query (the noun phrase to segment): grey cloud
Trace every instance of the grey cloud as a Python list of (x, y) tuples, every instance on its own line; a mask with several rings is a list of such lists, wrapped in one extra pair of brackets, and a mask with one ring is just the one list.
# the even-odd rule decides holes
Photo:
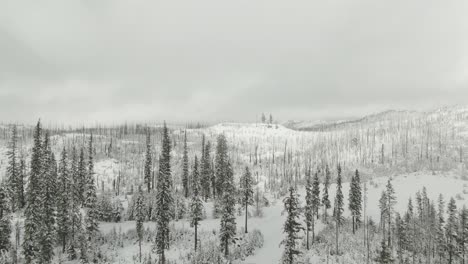
[(173, 1), (76, 1), (68, 2), (53, 0), (40, 3), (5, 0), (0, 11), (0, 120), (15, 120), (31, 122), (39, 117), (53, 121), (80, 122), (94, 121), (117, 122), (127, 119), (142, 121), (167, 119), (176, 121), (199, 120), (252, 120), (262, 111), (272, 112), (280, 119), (340, 118), (393, 107), (404, 108), (426, 107), (441, 104), (467, 103), (468, 93), (468, 17), (468, 4), (464, 1), (299, 1), (295, 2), (273, 1)]

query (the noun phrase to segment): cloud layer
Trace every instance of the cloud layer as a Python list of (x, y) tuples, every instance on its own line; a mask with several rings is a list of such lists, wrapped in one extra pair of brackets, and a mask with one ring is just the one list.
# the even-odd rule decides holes
[(0, 120), (30, 122), (40, 117), (53, 122), (120, 122), (125, 120), (146, 121), (172, 120), (182, 122), (190, 120), (253, 120), (262, 112), (271, 112), (279, 119), (343, 118), (391, 108), (418, 108), (468, 102), (468, 3), (464, 1), (379, 1), (372, 0), (334, 1), (140, 1), (113, 0), (93, 1), (24, 1), (4, 0), (0, 12)]

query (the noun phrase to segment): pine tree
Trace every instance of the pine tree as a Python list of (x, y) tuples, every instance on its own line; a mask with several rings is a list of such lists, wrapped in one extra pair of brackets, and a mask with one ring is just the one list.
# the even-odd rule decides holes
[(306, 226), (306, 246), (308, 251), (309, 249), (309, 232), (310, 232), (315, 220), (313, 212), (314, 211), (313, 206), (313, 196), (312, 185), (312, 181), (310, 173), (310, 169), (306, 169), (306, 194), (305, 199), (306, 205), (304, 209)]
[(387, 206), (386, 213), (387, 211), (388, 229), (388, 234), (387, 238), (388, 242), (388, 246), (391, 250), (391, 236), (392, 218), (394, 211), (394, 207), (396, 204), (396, 199), (395, 192), (393, 186), (391, 182), (391, 178), (389, 178), (386, 187), (386, 198)]
[(12, 212), (14, 212), (21, 207), (21, 201), (19, 201), (21, 195), (20, 190), (19, 182), (20, 172), (19, 163), (17, 159), (17, 129), (16, 125), (13, 125), (11, 135), (10, 141), (8, 147), (7, 156), (8, 160), (7, 171), (7, 176), (9, 196), (12, 203), (10, 203)]
[(86, 168), (86, 164), (84, 150), (85, 149), (81, 148), (78, 163), (77, 171), (75, 188), (77, 188), (79, 195), (79, 199), (80, 205), (84, 205), (85, 203), (86, 188), (88, 179), (88, 173)]
[(445, 245), (446, 237), (445, 239), (444, 226), (445, 221), (444, 218), (444, 200), (442, 194), (439, 195), (438, 204), (437, 224), (436, 228), (437, 228), (436, 232), (437, 232), (436, 238), (437, 246), (437, 252), (439, 256), (439, 262), (442, 262), (442, 258), (444, 258), (446, 249)]
[(201, 164), (201, 178), (200, 182), (201, 182), (202, 193), (205, 200), (206, 201), (211, 195), (211, 189), (210, 191), (211, 183), (211, 169), (212, 171), (211, 164), (211, 154), (210, 156), (211, 149), (211, 145), (210, 141), (207, 141), (204, 147), (204, 149)]
[(252, 176), (248, 167), (246, 165), (245, 171), (241, 178), (240, 179), (240, 186), (241, 204), (244, 206), (245, 210), (245, 233), (248, 233), (247, 223), (248, 221), (248, 206), (254, 204), (253, 195), (254, 197), (253, 185), (253, 181)]
[(145, 158), (144, 177), (144, 181), (147, 186), (147, 192), (150, 193), (151, 189), (151, 183), (152, 165), (151, 146), (150, 130), (151, 129), (147, 128), (146, 137), (146, 151)]
[[(93, 149), (93, 136), (91, 133), (88, 145), (88, 168), (86, 176), (85, 197), (84, 207), (85, 207), (85, 221), (86, 241), (89, 254), (90, 253), (93, 260), (96, 258), (96, 248), (94, 248), (95, 240), (99, 231), (98, 228), (98, 219), (99, 215), (97, 207), (97, 202), (96, 187), (94, 181), (94, 172)], [(87, 258), (91, 257), (88, 254)]]
[(70, 208), (69, 212), (70, 214), (69, 218), (70, 224), (69, 231), (70, 229), (69, 244), (67, 251), (70, 260), (74, 260), (77, 256), (76, 250), (80, 247), (79, 243), (79, 239), (82, 234), (82, 215), (80, 209), (82, 202), (82, 194), (79, 187), (81, 183), (78, 166), (78, 157), (77, 152), (75, 147), (73, 146), (72, 150), (71, 167), (69, 174), (71, 175), (70, 186), (69, 200)]
[(24, 208), (26, 204), (24, 190), (24, 183), (26, 171), (26, 162), (24, 156), (20, 158), (19, 168), (19, 172), (16, 185), (16, 195), (17, 193), (16, 200), (19, 208), (17, 209), (22, 209)]
[(235, 194), (236, 192), (234, 184), (234, 179), (233, 170), (230, 162), (227, 161), (226, 173), (225, 177), (223, 181), (222, 199), (221, 203), (222, 211), (221, 223), (220, 234), (221, 246), (224, 250), (224, 254), (226, 258), (229, 256), (229, 241), (232, 240), (236, 233), (235, 203)]
[(199, 223), (202, 219), (203, 213), (203, 204), (202, 199), (200, 193), (200, 184), (198, 166), (198, 160), (196, 155), (195, 157), (192, 180), (193, 181), (192, 188), (192, 195), (190, 207), (191, 226), (193, 226), (195, 230), (194, 249), (196, 252), (198, 241), (198, 227)]
[(446, 241), (446, 247), (449, 255), (449, 259), (448, 263), (451, 264), (453, 263), (453, 260), (457, 253), (457, 243), (456, 245), (457, 237), (458, 222), (457, 215), (457, 211), (455, 199), (452, 197), (448, 205), (447, 210), (448, 215), (447, 222), (445, 227)]
[(43, 146), (43, 157), (41, 161), (43, 170), (42, 175), (40, 198), (41, 200), (41, 223), (39, 227), (40, 255), (39, 262), (46, 263), (50, 263), (53, 257), (54, 253), (53, 251), (54, 247), (56, 235), (55, 225), (56, 223), (55, 219), (56, 213), (57, 173), (57, 166), (54, 154), (51, 149), (49, 133), (46, 131)]
[(386, 264), (391, 263), (395, 262), (394, 261), (391, 255), (391, 251), (387, 244), (385, 240), (382, 240), (381, 245), (381, 249), (379, 253), (379, 256), (374, 260), (378, 263)]
[(325, 221), (327, 221), (328, 213), (328, 209), (332, 208), (331, 207), (331, 203), (329, 199), (329, 193), (328, 193), (331, 182), (331, 176), (330, 171), (328, 166), (327, 164), (325, 171), (325, 177), (323, 191), (322, 199), (322, 203), (324, 207), (324, 217)]
[(301, 238), (299, 234), (304, 229), (301, 225), (299, 220), (300, 216), (300, 207), (298, 195), (293, 187), (289, 187), (289, 195), (283, 201), (285, 209), (287, 216), (286, 221), (283, 227), (283, 231), (286, 235), (286, 237), (281, 243), (281, 245), (284, 245), (284, 250), (281, 262), (284, 264), (294, 264), (297, 258), (301, 253), (299, 246), (300, 242), (298, 240)]
[(34, 131), (34, 140), (31, 157), (31, 166), (30, 175), (28, 180), (29, 182), (27, 186), (27, 196), (25, 213), (24, 228), (23, 253), (27, 264), (31, 263), (39, 258), (39, 254), (40, 238), (38, 230), (41, 224), (41, 199), (40, 195), (41, 193), (41, 178), (43, 169), (42, 158), (43, 153), (41, 137), (42, 131), (40, 121), (38, 121)]
[(189, 165), (187, 145), (187, 133), (185, 130), (184, 137), (183, 157), (183, 165), (182, 181), (184, 192), (185, 199), (186, 198), (188, 198), (189, 194)]
[(137, 230), (139, 249), (139, 261), (141, 264), (141, 245), (143, 238), (143, 223), (145, 218), (144, 205), (144, 199), (142, 191), (141, 186), (139, 188), (139, 192), (137, 198), (135, 208), (136, 232)]
[(166, 259), (165, 256), (165, 250), (169, 245), (169, 223), (171, 219), (171, 208), (173, 204), (173, 198), (171, 194), (172, 189), (172, 185), (170, 161), (171, 143), (169, 137), (167, 128), (165, 123), (164, 123), (162, 139), (162, 152), (159, 161), (159, 169), (156, 194), (156, 210), (155, 214), (157, 225), (157, 233), (154, 248), (155, 246), (156, 251), (160, 256), (160, 263), (165, 264)]
[(57, 232), (58, 240), (62, 247), (62, 252), (65, 252), (69, 232), (70, 220), (70, 210), (69, 212), (70, 205), (70, 194), (73, 190), (70, 185), (70, 179), (68, 166), (67, 155), (65, 148), (63, 148), (59, 165), (58, 177), (57, 208)]
[(215, 162), (216, 194), (218, 198), (222, 198), (223, 196), (224, 181), (226, 177), (227, 172), (226, 168), (227, 168), (228, 157), (227, 156), (227, 142), (225, 136), (222, 134), (218, 136), (217, 141), (216, 153)]
[(343, 203), (344, 197), (342, 191), (342, 182), (341, 171), (341, 167), (342, 166), (338, 165), (337, 172), (337, 187), (334, 205), (334, 216), (336, 227), (336, 254), (340, 253), (339, 252), (339, 243), (338, 245), (339, 228), (342, 224), (343, 220)]
[(10, 223), (10, 215), (9, 215), (11, 207), (8, 197), (8, 191), (6, 186), (2, 183), (0, 183), (0, 254), (5, 251), (7, 251), (10, 247), (11, 224)]
[(314, 175), (312, 189), (312, 203), (314, 217), (315, 216), (318, 220), (319, 216), (319, 209), (321, 204), (320, 197), (320, 183), (317, 171)]
[(463, 207), (460, 212), (459, 219), (460, 224), (459, 226), (458, 235), (458, 239), (460, 251), (461, 258), (462, 260), (462, 264), (465, 264), (465, 253), (466, 245), (468, 241), (468, 210), (464, 204)]
[(353, 235), (355, 232), (355, 230), (360, 222), (362, 206), (362, 194), (359, 174), (358, 170), (356, 170), (354, 175), (351, 180), (349, 196), (349, 208), (351, 213), (352, 219), (352, 223)]

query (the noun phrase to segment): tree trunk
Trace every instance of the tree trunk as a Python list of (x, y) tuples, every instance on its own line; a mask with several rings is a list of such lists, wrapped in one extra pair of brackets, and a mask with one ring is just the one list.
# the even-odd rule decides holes
[(246, 199), (245, 210), (245, 233), (248, 233), (248, 222), (247, 224), (248, 220), (248, 204)]
[(195, 224), (195, 240), (194, 244), (195, 242), (194, 247), (195, 253), (197, 250), (197, 240), (198, 242), (197, 233), (197, 224)]

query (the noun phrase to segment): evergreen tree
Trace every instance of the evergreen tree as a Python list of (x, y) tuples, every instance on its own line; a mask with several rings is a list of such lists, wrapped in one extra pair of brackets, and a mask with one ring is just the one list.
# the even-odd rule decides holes
[(442, 194), (439, 195), (438, 203), (437, 224), (436, 228), (437, 228), (436, 232), (437, 232), (436, 238), (437, 248), (437, 252), (439, 256), (439, 262), (442, 262), (442, 260), (445, 256), (446, 247), (445, 246), (445, 242), (446, 240), (444, 230), (444, 222), (445, 224), (444, 215), (444, 200)]
[(211, 189), (210, 191), (211, 183), (211, 169), (212, 171), (211, 164), (211, 154), (210, 156), (211, 149), (211, 145), (210, 141), (207, 141), (204, 147), (204, 149), (201, 164), (201, 178), (200, 180), (202, 193), (205, 200), (206, 201), (211, 195)]
[(353, 234), (355, 233), (355, 230), (357, 226), (360, 222), (362, 206), (362, 195), (360, 179), (358, 170), (356, 170), (354, 175), (351, 180), (349, 196), (349, 208), (351, 213)]
[(314, 175), (312, 189), (312, 204), (313, 212), (314, 216), (318, 219), (319, 218), (319, 214), (318, 213), (321, 203), (320, 198), (320, 183), (317, 171)]
[(286, 235), (286, 237), (281, 243), (281, 245), (284, 245), (284, 250), (281, 262), (284, 264), (294, 264), (297, 258), (301, 253), (299, 249), (299, 245), (300, 233), (303, 229), (301, 225), (299, 220), (300, 214), (300, 207), (298, 195), (293, 187), (289, 187), (289, 195), (283, 201), (285, 209), (287, 216), (286, 221), (283, 227), (283, 231)]
[(40, 248), (39, 250), (40, 242), (40, 238), (38, 230), (42, 224), (41, 213), (41, 178), (43, 169), (42, 168), (42, 157), (43, 153), (41, 137), (42, 131), (40, 122), (39, 120), (34, 130), (34, 140), (31, 157), (31, 168), (27, 188), (27, 196), (25, 213), (24, 228), (23, 253), (27, 264), (31, 263), (39, 258)]
[(141, 254), (142, 256), (141, 249), (141, 245), (143, 238), (143, 223), (145, 218), (144, 205), (144, 199), (142, 191), (141, 186), (139, 188), (139, 192), (137, 198), (135, 206), (135, 211), (136, 229), (138, 238), (139, 250), (139, 261), (141, 264)]
[(96, 255), (95, 240), (99, 231), (98, 228), (98, 220), (99, 214), (97, 206), (97, 202), (96, 187), (94, 181), (94, 171), (93, 148), (93, 136), (91, 133), (88, 145), (88, 163), (87, 178), (85, 189), (85, 200), (84, 204), (85, 210), (85, 223), (86, 239), (87, 247), (89, 254), (85, 257), (87, 258), (91, 257), (93, 261), (96, 259)]
[(186, 198), (188, 198), (189, 194), (189, 165), (187, 145), (187, 133), (185, 130), (184, 137), (183, 157), (183, 165), (182, 163), (183, 170), (182, 177), (182, 181), (184, 192), (185, 199)]
[(69, 169), (68, 168), (67, 154), (65, 148), (63, 148), (59, 165), (58, 176), (57, 209), (57, 232), (58, 240), (62, 247), (62, 252), (65, 252), (69, 232), (70, 220), (70, 210), (69, 212), (71, 198), (69, 193), (73, 191), (70, 185)]
[(466, 245), (468, 241), (468, 210), (464, 204), (463, 207), (460, 212), (459, 218), (460, 218), (459, 222), (460, 222), (458, 233), (458, 239), (460, 251), (461, 258), (462, 260), (462, 264), (465, 264), (465, 253)]
[(322, 199), (322, 203), (324, 207), (324, 217), (325, 221), (327, 221), (328, 213), (328, 209), (332, 208), (331, 207), (331, 203), (329, 199), (329, 193), (328, 193), (331, 182), (331, 174), (328, 165), (326, 165), (325, 173), (325, 177), (323, 191)]
[(217, 141), (216, 153), (215, 162), (216, 194), (218, 198), (222, 198), (223, 196), (224, 181), (226, 177), (227, 171), (228, 156), (227, 155), (227, 142), (225, 136), (222, 134), (218, 136)]
[(41, 176), (42, 179), (40, 184), (41, 188), (40, 194), (41, 204), (41, 223), (39, 227), (40, 255), (39, 262), (46, 263), (50, 263), (53, 257), (54, 253), (53, 251), (55, 242), (56, 234), (55, 224), (56, 224), (55, 218), (56, 214), (57, 174), (57, 166), (54, 154), (51, 149), (49, 133), (46, 131), (43, 146), (43, 156), (41, 161), (43, 170)]
[(389, 263), (393, 263), (394, 261), (391, 255), (391, 251), (387, 244), (385, 240), (382, 240), (381, 245), (381, 249), (378, 256), (375, 261), (378, 263), (386, 264)]
[(387, 235), (388, 242), (388, 246), (391, 250), (391, 236), (392, 218), (394, 211), (394, 207), (396, 204), (396, 200), (395, 191), (391, 182), (391, 178), (389, 178), (386, 187), (386, 198), (387, 206), (386, 213), (387, 211), (388, 229), (388, 237)]
[(247, 223), (248, 219), (248, 206), (254, 204), (253, 195), (254, 197), (253, 185), (253, 181), (252, 176), (248, 167), (246, 165), (245, 171), (240, 180), (240, 186), (241, 204), (244, 206), (245, 210), (245, 233), (248, 233)]
[(10, 141), (8, 147), (7, 156), (8, 160), (7, 171), (7, 176), (9, 196), (11, 201), (10, 205), (12, 206), (11, 210), (14, 212), (22, 206), (21, 201), (19, 201), (21, 195), (20, 192), (20, 185), (19, 187), (20, 181), (19, 179), (20, 175), (20, 171), (18, 159), (17, 154), (17, 129), (16, 125), (13, 125), (11, 135)]
[(445, 227), (446, 241), (446, 246), (449, 257), (449, 259), (448, 263), (451, 264), (453, 263), (454, 258), (457, 254), (458, 249), (457, 248), (457, 232), (458, 226), (457, 211), (455, 199), (452, 197), (448, 205), (447, 210), (448, 215), (447, 222)]
[(221, 246), (224, 250), (225, 257), (229, 257), (229, 241), (232, 240), (236, 233), (235, 203), (235, 194), (236, 192), (234, 184), (234, 179), (233, 170), (230, 162), (227, 160), (226, 174), (223, 181), (223, 185), (221, 207), (222, 207), (221, 212), (222, 212), (220, 234)]
[(195, 157), (192, 180), (193, 181), (192, 190), (192, 197), (190, 207), (191, 226), (193, 226), (195, 230), (194, 249), (196, 252), (198, 241), (198, 227), (199, 223), (202, 219), (203, 213), (203, 204), (202, 199), (200, 193), (200, 184), (198, 166), (198, 160), (196, 155)]
[(312, 185), (312, 181), (310, 173), (310, 169), (306, 169), (306, 193), (305, 200), (306, 204), (304, 209), (306, 226), (306, 246), (308, 251), (309, 249), (309, 232), (310, 232), (315, 220), (313, 212), (314, 211), (313, 206), (313, 196)]
[(73, 146), (72, 150), (71, 167), (69, 173), (71, 176), (70, 184), (69, 203), (70, 208), (69, 212), (70, 214), (69, 218), (70, 224), (69, 231), (70, 229), (69, 244), (67, 251), (69, 258), (69, 260), (73, 260), (77, 258), (76, 250), (80, 247), (79, 243), (79, 239), (82, 234), (82, 215), (80, 209), (82, 202), (82, 194), (79, 187), (81, 183), (78, 166), (78, 157), (77, 152), (75, 147)]
[(86, 187), (88, 183), (88, 172), (86, 168), (86, 164), (84, 150), (85, 149), (81, 148), (78, 163), (77, 171), (75, 188), (77, 188), (79, 195), (79, 199), (80, 205), (84, 205), (85, 203), (85, 197)]
[(338, 165), (337, 172), (337, 187), (335, 199), (334, 204), (334, 216), (336, 228), (336, 254), (340, 253), (339, 252), (339, 246), (338, 242), (339, 238), (338, 239), (339, 233), (339, 228), (342, 224), (343, 220), (343, 214), (344, 208), (343, 210), (344, 197), (342, 191), (342, 182), (341, 171), (341, 167), (342, 166)]
[(0, 185), (0, 254), (5, 251), (7, 251), (10, 247), (11, 224), (10, 223), (10, 214), (9, 216), (11, 206), (10, 205), (8, 199), (8, 191), (6, 186), (2, 183)]
[(146, 137), (146, 151), (145, 158), (144, 177), (144, 181), (147, 186), (147, 190), (149, 194), (151, 190), (151, 186), (152, 180), (151, 182), (152, 166), (151, 146), (150, 130), (151, 129), (147, 128)]
[(165, 264), (166, 259), (165, 256), (165, 250), (169, 245), (169, 223), (171, 219), (171, 208), (173, 204), (173, 198), (171, 194), (172, 186), (170, 159), (171, 145), (166, 124), (164, 123), (162, 139), (162, 152), (159, 161), (159, 169), (156, 194), (156, 210), (155, 214), (157, 225), (157, 231), (155, 245), (156, 252), (160, 255), (160, 263)]
[(24, 156), (20, 158), (19, 168), (19, 172), (16, 185), (16, 195), (17, 193), (16, 199), (18, 207), (18, 209), (23, 209), (26, 205), (24, 189), (25, 184), (24, 184), (26, 172), (26, 162)]

